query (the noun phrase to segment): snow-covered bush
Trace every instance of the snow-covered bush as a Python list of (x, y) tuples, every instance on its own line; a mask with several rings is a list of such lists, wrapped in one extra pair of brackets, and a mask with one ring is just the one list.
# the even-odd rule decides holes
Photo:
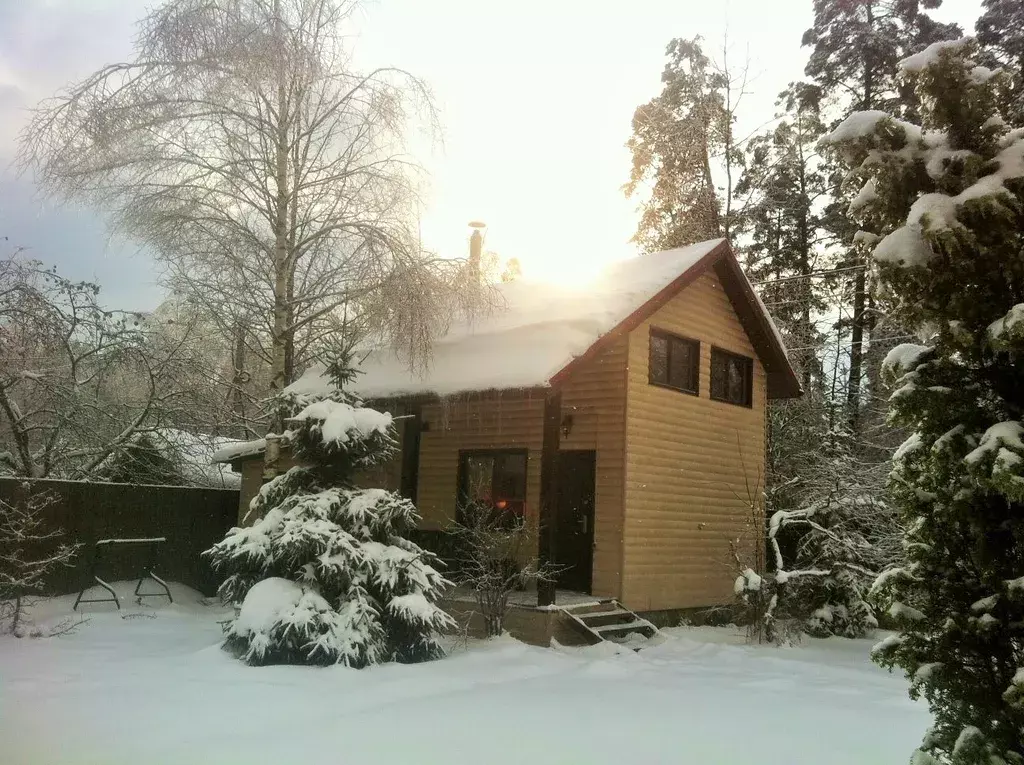
[(206, 553), (215, 569), (227, 576), (220, 590), (222, 598), (240, 605), (237, 616), (227, 629), (226, 645), (252, 664), (280, 663), (343, 664), (356, 668), (387, 661), (416, 662), (441, 656), (438, 633), (452, 626), (452, 619), (435, 604), (447, 583), (434, 566), (435, 558), (407, 539), (419, 516), (411, 501), (385, 489), (357, 489), (352, 482), (354, 473), (392, 458), (394, 451), (392, 416), (366, 407), (339, 388), (332, 398), (308, 405), (291, 420), (290, 442), (300, 464), (267, 483), (252, 502), (251, 514), (259, 519), (249, 528), (236, 528)]
[(203, 486), (215, 488), (239, 488), (241, 482), (238, 474), (232, 472), (227, 465), (214, 463), (213, 458), (217, 450), (235, 443), (234, 439), (192, 432), (176, 428), (162, 427), (134, 434), (112, 452), (93, 472), (93, 479), (120, 483), (189, 486)]
[(878, 623), (867, 596), (871, 585), (879, 570), (871, 565), (878, 556), (869, 536), (871, 530), (867, 528), (875, 518), (889, 518), (885, 504), (867, 495), (858, 497), (836, 497), (808, 509), (807, 519), (809, 528), (799, 542), (796, 569), (816, 571), (815, 575), (795, 579), (789, 596), (792, 609), (801, 615), (804, 632), (816, 637), (839, 636), (853, 638), (864, 637), (877, 627)]
[(735, 579), (734, 590), (737, 600), (738, 609), (734, 620), (746, 627), (748, 642), (778, 642), (781, 636), (778, 627), (778, 599), (774, 579), (764, 572), (759, 573), (749, 566), (742, 569)]
[[(799, 630), (794, 625), (794, 620), (787, 610), (785, 598), (785, 576), (778, 580), (766, 554), (765, 537), (765, 496), (754, 488), (746, 500), (748, 515), (743, 534), (731, 542), (730, 546), (737, 573), (734, 584), (735, 603), (734, 622), (745, 626), (748, 643), (788, 643), (799, 637)], [(776, 537), (780, 527), (776, 524), (770, 528), (769, 544), (773, 550), (775, 566), (781, 568), (782, 553)], [(780, 515), (778, 511), (772, 515), (774, 521)]]
[(927, 343), (899, 346), (886, 357), (882, 373), (895, 390), (890, 399), (892, 421), (914, 432), (895, 455), (889, 494), (904, 516), (906, 564), (886, 570), (875, 585), (875, 593), (901, 632), (877, 645), (873, 655), (883, 666), (903, 668), (911, 681), (911, 695), (927, 699), (935, 722), (915, 756), (914, 762), (1001, 765), (1024, 763), (1024, 710), (1019, 697), (1024, 665), (1024, 382), (1024, 162), (1024, 130), (1007, 127), (1007, 77), (978, 64), (976, 43), (966, 39), (935, 44), (900, 64), (920, 96), (923, 127), (903, 122), (879, 112), (853, 114), (827, 140), (837, 145), (851, 168), (849, 183), (872, 183), (877, 196), (860, 210), (865, 228), (882, 237), (872, 251), (885, 285), (928, 336)]
[[(837, 636), (860, 637), (876, 627), (875, 617), (865, 595), (878, 572), (903, 561), (902, 526), (899, 513), (885, 499), (886, 481), (891, 465), (876, 441), (884, 441), (886, 434), (870, 428), (870, 439), (847, 427), (836, 407), (813, 382), (803, 399), (772, 409), (765, 500), (767, 518), (787, 518), (772, 536), (779, 553), (771, 552), (765, 571), (773, 571), (779, 556), (788, 570), (822, 572), (814, 576), (795, 577), (778, 591), (778, 603), (774, 613), (797, 624), (802, 631), (817, 637)], [(865, 422), (870, 412), (864, 411), (860, 422)], [(768, 589), (775, 589), (769, 575)]]
[[(872, 541), (878, 530), (870, 528), (889, 517), (889, 509), (867, 496), (848, 497), (840, 490), (833, 498), (796, 510), (775, 510), (767, 525), (768, 556), (756, 549), (746, 557), (734, 555), (739, 570), (734, 587), (740, 608), (737, 619), (746, 626), (751, 642), (789, 642), (802, 631), (817, 637), (839, 636), (862, 637), (878, 625), (866, 595), (877, 572), (889, 557)], [(782, 540), (788, 535), (797, 537), (796, 552), (787, 560)], [(756, 520), (764, 515), (754, 510), (751, 515)]]
[(815, 637), (864, 637), (877, 627), (877, 620), (867, 595), (873, 581), (882, 570), (902, 562), (902, 526), (897, 513), (884, 499), (884, 486), (878, 471), (886, 464), (866, 464), (855, 458), (848, 433), (830, 432), (820, 447), (821, 459), (818, 472), (807, 487), (805, 504), (796, 512), (780, 517), (780, 523), (801, 531), (791, 566), (798, 571), (814, 571), (814, 575), (794, 578), (786, 594), (789, 610), (801, 619), (804, 631)]

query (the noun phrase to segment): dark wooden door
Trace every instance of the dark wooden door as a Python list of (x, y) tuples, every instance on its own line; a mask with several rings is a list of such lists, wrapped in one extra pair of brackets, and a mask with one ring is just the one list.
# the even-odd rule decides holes
[(595, 495), (595, 472), (596, 452), (568, 450), (559, 452), (558, 497), (556, 529), (556, 561), (562, 569), (558, 577), (558, 587), (575, 591), (589, 593), (592, 585)]

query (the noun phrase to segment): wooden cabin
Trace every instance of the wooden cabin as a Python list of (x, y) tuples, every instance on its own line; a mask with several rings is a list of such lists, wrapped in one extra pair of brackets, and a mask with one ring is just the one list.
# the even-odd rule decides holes
[[(767, 401), (798, 396), (801, 390), (776, 328), (724, 239), (613, 263), (592, 283), (570, 287), (515, 282), (503, 285), (493, 314), (454, 328), (435, 343), (428, 371), (416, 374), (388, 350), (370, 353), (354, 386), (371, 405), (400, 416), (400, 456), (374, 479), (414, 499), (427, 529), (442, 529), (453, 519), (460, 496), (485, 499), (525, 515), (536, 534), (539, 557), (565, 567), (557, 588), (540, 587), (537, 605), (552, 605), (563, 591), (617, 599), (635, 612), (679, 611), (731, 602), (737, 569), (735, 554), (762, 544), (762, 522), (751, 513), (763, 490)], [(268, 472), (261, 441), (221, 452), (243, 476), (243, 510), (266, 477), (290, 465), (285, 451)], [(327, 381), (314, 368), (290, 386), (296, 393), (327, 394)]]

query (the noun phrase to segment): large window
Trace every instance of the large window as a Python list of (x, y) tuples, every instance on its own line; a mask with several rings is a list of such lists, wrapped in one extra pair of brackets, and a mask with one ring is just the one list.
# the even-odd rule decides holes
[(668, 387), (696, 395), (699, 390), (699, 367), (700, 349), (699, 342), (668, 333), (661, 330), (652, 329), (650, 335), (649, 380), (650, 384)]
[(752, 406), (753, 362), (750, 358), (732, 353), (713, 347), (711, 355), (711, 387), (710, 394), (712, 399), (748, 407)]
[(522, 516), (525, 510), (527, 465), (527, 450), (479, 450), (460, 452), (459, 475), (459, 509), (472, 502), (491, 506), (496, 510), (511, 516)]

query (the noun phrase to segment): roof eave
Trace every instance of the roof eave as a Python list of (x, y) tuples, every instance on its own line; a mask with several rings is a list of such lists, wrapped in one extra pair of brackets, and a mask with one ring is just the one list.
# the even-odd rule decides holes
[(769, 317), (762, 308), (750, 283), (730, 248), (727, 257), (721, 258), (715, 265), (720, 281), (765, 369), (767, 381), (767, 393), (770, 400), (794, 398), (801, 396), (803, 392), (798, 376), (792, 366), (785, 348), (777, 337)]

